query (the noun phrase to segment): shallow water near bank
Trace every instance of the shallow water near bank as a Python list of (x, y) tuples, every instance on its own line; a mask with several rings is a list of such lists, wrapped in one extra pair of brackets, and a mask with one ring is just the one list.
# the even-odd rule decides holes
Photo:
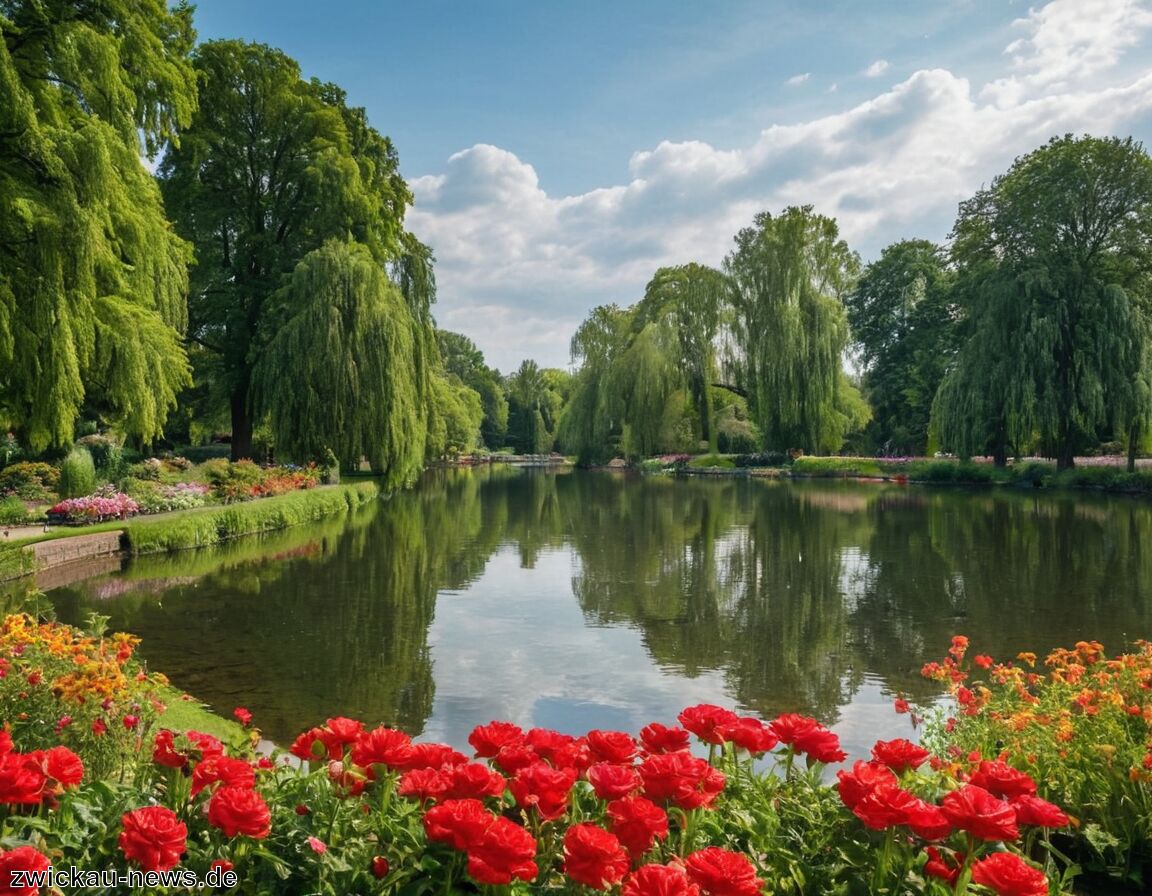
[(1095, 638), (1113, 652), (1152, 633), (1152, 502), (1130, 499), (840, 482), (780, 482), (742, 478), (675, 478), (497, 468), (431, 471), (419, 487), (340, 518), (215, 549), (127, 561), (123, 570), (49, 592), (61, 620), (81, 624), (92, 609), (111, 617), (110, 627), (140, 634), (144, 659), (226, 715), (236, 705), (248, 706), (265, 735), (281, 744), (332, 714), (391, 724), (462, 747), (472, 726), (497, 718), (580, 733), (593, 727), (635, 730), (652, 720), (671, 722), (683, 706), (708, 700), (767, 717), (786, 711), (808, 712), (835, 726), (850, 753), (863, 756), (877, 737), (913, 736), (911, 720), (891, 710), (896, 695), (929, 702), (938, 692), (917, 673), (924, 661), (941, 657), (954, 633), (968, 634), (974, 651), (1002, 658)]

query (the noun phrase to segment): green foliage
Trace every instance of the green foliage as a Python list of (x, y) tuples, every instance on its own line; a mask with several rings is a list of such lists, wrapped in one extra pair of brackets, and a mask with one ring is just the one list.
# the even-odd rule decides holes
[(878, 477), (883, 475), (880, 463), (874, 459), (855, 457), (835, 457), (801, 456), (795, 458), (792, 463), (792, 473), (799, 476), (826, 477), (845, 476)]
[(1152, 259), (1152, 159), (1132, 139), (1073, 138), (1070, 134), (1016, 160), (1011, 169), (962, 205), (953, 233), (953, 253), (958, 265), (957, 300), (966, 313), (967, 338), (936, 399), (934, 416), (943, 446), (966, 455), (990, 449), (1001, 463), (1012, 446), (1024, 446), (1036, 434), (1061, 469), (1071, 466), (1079, 442), (1099, 428), (1110, 425), (1135, 436), (1145, 430), (1150, 412), (1148, 384), (1149, 357), (1148, 272)]
[(835, 220), (815, 214), (809, 206), (788, 208), (777, 218), (766, 212), (756, 216), (754, 226), (741, 230), (735, 238), (736, 246), (723, 263), (730, 281), (729, 300), (732, 309), (730, 357), (726, 361), (735, 381), (749, 396), (749, 412), (762, 432), (765, 448), (839, 449), (832, 435), (843, 424), (834, 422), (838, 410), (842, 357), (848, 333), (842, 298), (852, 288), (860, 262), (840, 238)]
[[(269, 415), (279, 450), (287, 457), (301, 462), (321, 457), (326, 447), (334, 451), (345, 471), (357, 470), (362, 456), (367, 458), (374, 472), (384, 477), (387, 489), (411, 483), (424, 461), (429, 410), (421, 395), (426, 372), (417, 366), (416, 344), (421, 340), (420, 329), (399, 289), (389, 281), (364, 244), (331, 241), (302, 259), (277, 301), (292, 314), (270, 340), (252, 375), (257, 409)], [(471, 401), (447, 390), (441, 397), (450, 413), (479, 411), (478, 395)], [(475, 428), (465, 437), (470, 448), (479, 425), (478, 412)], [(452, 426), (468, 426), (458, 423), (459, 413), (452, 420)]]
[(59, 486), (60, 470), (49, 464), (41, 462), (21, 462), (9, 466), (0, 471), (0, 495), (14, 495), (28, 501), (48, 501)]
[(79, 439), (77, 444), (88, 450), (91, 454), (99, 477), (106, 481), (115, 481), (123, 476), (127, 468), (122, 449), (119, 443), (107, 435), (92, 434)]
[(502, 446), (507, 435), (509, 408), (499, 373), (485, 364), (483, 355), (471, 340), (461, 334), (437, 329), (436, 334), (438, 348), (446, 373), (457, 377), (480, 397), (483, 413), (480, 431), (481, 442), (491, 450)]
[(690, 469), (735, 469), (737, 465), (732, 458), (718, 455), (703, 455), (692, 458), (687, 465)]
[(0, 497), (0, 525), (6, 526), (23, 525), (31, 519), (27, 506), (23, 500), (16, 496)]
[(509, 376), (507, 382), (509, 410), (508, 441), (518, 454), (544, 454), (551, 450), (563, 401), (556, 388), (558, 384), (549, 380), (550, 371), (542, 369), (532, 360), (524, 360), (514, 374)]
[(13, 544), (0, 540), (0, 581), (5, 581), (33, 573), (36, 569), (35, 555), (22, 544)]
[(185, 549), (216, 544), (229, 538), (271, 531), (310, 522), (332, 514), (346, 512), (372, 500), (379, 494), (379, 486), (374, 482), (361, 482), (355, 484), (286, 494), (253, 502), (197, 510), (172, 518), (155, 519), (139, 518), (126, 521), (123, 528), (128, 549), (133, 555)]
[(18, 422), (17, 436), (33, 453), (72, 443), (76, 418), (85, 404), (116, 420), (125, 432), (146, 441), (158, 438), (179, 391), (190, 381), (180, 336), (186, 320), (187, 268), (191, 249), (170, 230), (157, 186), (141, 160), (188, 122), (196, 102), (196, 83), (186, 58), (194, 40), (189, 6), (169, 10), (164, 0), (109, 0), (98, 5), (7, 3), (0, 10), (0, 368), (8, 373), (0, 383), (0, 416)]
[(60, 497), (64, 499), (87, 496), (95, 491), (97, 483), (96, 470), (92, 455), (87, 448), (77, 445), (69, 453), (61, 463), (58, 490)]

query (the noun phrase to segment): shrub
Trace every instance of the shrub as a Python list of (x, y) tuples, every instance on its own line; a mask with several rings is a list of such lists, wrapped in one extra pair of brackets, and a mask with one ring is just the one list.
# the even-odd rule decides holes
[(81, 445), (91, 453), (98, 475), (106, 480), (111, 481), (117, 480), (124, 476), (128, 466), (124, 459), (122, 449), (119, 443), (105, 435), (90, 435), (79, 439), (77, 444)]
[(27, 501), (50, 501), (59, 484), (60, 470), (44, 462), (21, 462), (9, 466), (0, 471), (0, 496), (9, 496), (14, 495)]
[(110, 520), (123, 520), (138, 513), (140, 508), (133, 499), (108, 487), (101, 491), (89, 496), (66, 499), (53, 506), (48, 512), (49, 518), (65, 522), (78, 523), (93, 523)]
[(871, 477), (882, 475), (880, 463), (874, 459), (853, 457), (833, 457), (799, 456), (793, 460), (792, 471), (794, 475), (820, 477), (866, 476)]
[(732, 459), (718, 455), (704, 455), (693, 458), (688, 464), (688, 468), (693, 469), (734, 469), (736, 465)]
[(22, 525), (29, 521), (30, 517), (27, 506), (23, 500), (15, 496), (0, 498), (0, 525), (9, 526)]
[(97, 483), (96, 471), (92, 454), (83, 446), (75, 446), (61, 463), (58, 491), (61, 498), (77, 498), (91, 494), (95, 491)]
[(737, 467), (744, 468), (780, 467), (790, 465), (793, 459), (785, 452), (775, 452), (767, 451), (756, 453), (741, 454), (734, 458), (734, 462)]

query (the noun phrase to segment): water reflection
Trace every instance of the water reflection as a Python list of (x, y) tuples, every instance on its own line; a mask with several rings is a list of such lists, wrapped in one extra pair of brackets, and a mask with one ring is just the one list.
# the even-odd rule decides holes
[(249, 706), (270, 738), (282, 741), (333, 713), (383, 721), (462, 745), (470, 726), (496, 717), (571, 730), (639, 726), (701, 699), (723, 702), (768, 716), (787, 710), (810, 712), (834, 724), (863, 750), (875, 735), (907, 734), (907, 720), (888, 709), (894, 692), (929, 697), (933, 692), (917, 675), (921, 663), (940, 654), (953, 633), (969, 633), (979, 650), (1005, 655), (1096, 637), (1112, 648), (1150, 634), (1152, 570), (1142, 536), (1152, 525), (1152, 508), (1139, 500), (1056, 497), (1009, 491), (972, 492), (856, 483), (781, 483), (744, 479), (683, 479), (496, 469), (432, 473), (423, 485), (355, 515), (215, 551), (139, 560), (125, 570), (51, 592), (61, 618), (79, 622), (93, 606), (112, 616), (111, 626), (141, 633), (146, 657), (182, 687), (226, 711), (239, 702)]

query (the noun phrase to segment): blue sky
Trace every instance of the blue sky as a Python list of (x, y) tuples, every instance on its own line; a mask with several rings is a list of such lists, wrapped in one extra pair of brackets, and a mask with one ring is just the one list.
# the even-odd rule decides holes
[(839, 220), (844, 237), (868, 262), (893, 240), (916, 236), (944, 241), (960, 201), (1053, 135), (1068, 132), (1132, 136), (1152, 145), (1152, 0), (1059, 0), (1029, 4), (996, 0), (687, 2), (683, 0), (594, 2), (333, 2), (324, 7), (288, 0), (201, 0), (195, 17), (201, 38), (238, 37), (275, 45), (299, 60), (306, 75), (337, 82), (395, 144), (417, 200), (408, 223), (436, 252), (440, 296), (435, 312), (440, 325), (470, 335), (493, 365), (507, 372), (528, 356), (547, 366), (567, 366), (569, 337), (595, 304), (633, 304), (658, 266), (695, 261), (717, 265), (756, 212), (807, 203)]

